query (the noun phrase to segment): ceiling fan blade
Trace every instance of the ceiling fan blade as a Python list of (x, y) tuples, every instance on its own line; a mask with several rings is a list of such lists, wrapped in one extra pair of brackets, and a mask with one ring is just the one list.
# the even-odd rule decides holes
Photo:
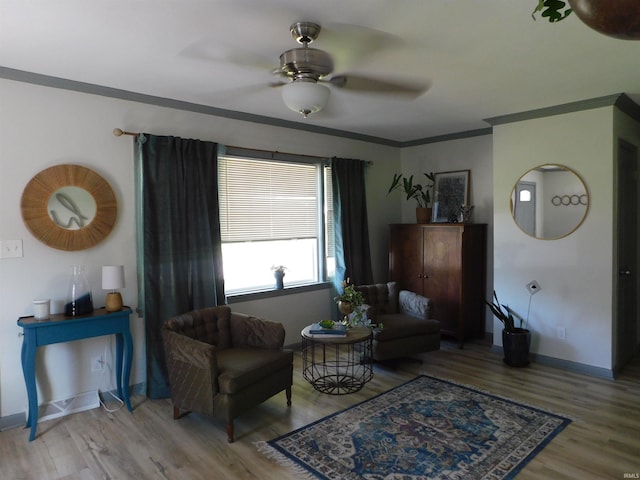
[(338, 88), (353, 90), (362, 92), (388, 94), (405, 95), (413, 98), (418, 97), (427, 91), (431, 85), (427, 82), (401, 81), (396, 81), (377, 79), (365, 76), (353, 75), (336, 75), (327, 80), (330, 84)]
[(322, 24), (322, 30), (314, 45), (329, 52), (333, 58), (336, 70), (344, 70), (366, 62), (368, 58), (381, 52), (405, 47), (405, 42), (397, 35), (366, 27), (355, 25), (339, 23)]
[(274, 67), (274, 59), (270, 56), (260, 54), (248, 49), (239, 48), (237, 45), (227, 45), (210, 37), (201, 39), (186, 46), (178, 55), (200, 61), (222, 63), (231, 63), (238, 66), (259, 68), (264, 71), (271, 71)]

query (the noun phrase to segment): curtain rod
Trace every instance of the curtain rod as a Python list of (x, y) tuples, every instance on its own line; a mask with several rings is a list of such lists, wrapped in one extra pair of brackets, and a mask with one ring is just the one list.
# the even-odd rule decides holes
[[(239, 150), (259, 152), (270, 154), (274, 154), (283, 153), (278, 151), (274, 152), (269, 150), (255, 149), (248, 148), (244, 147), (240, 147), (229, 145), (223, 145), (228, 148)], [(133, 136), (137, 138), (140, 134), (139, 132), (131, 132), (123, 130), (119, 128), (115, 128), (113, 131), (114, 135), (119, 137), (124, 135)], [(324, 157), (319, 157), (308, 155), (303, 155), (295, 154), (295, 155), (313, 158), (326, 158)]]
[[(240, 147), (229, 145), (223, 145), (227, 148), (249, 151), (260, 152), (269, 154), (278, 153), (283, 153), (281, 152), (274, 152), (269, 150), (255, 149), (248, 148), (244, 147)], [(140, 134), (139, 132), (133, 132), (125, 131), (119, 128), (115, 128), (113, 131), (113, 135), (118, 136), (126, 135), (133, 136), (137, 138)], [(296, 155), (313, 158), (326, 158), (324, 157), (319, 157), (308, 155), (304, 155), (294, 154)]]
[[(131, 132), (123, 130), (119, 128), (115, 128), (113, 131), (114, 135), (119, 137), (123, 135), (133, 136), (137, 139), (141, 133), (137, 132)], [(267, 150), (253, 149), (228, 145), (225, 145), (226, 147), (234, 149), (243, 150), (249, 150), (258, 152), (271, 153), (282, 153), (280, 152), (272, 152)], [(309, 155), (293, 154), (295, 155), (313, 158), (327, 158), (325, 157), (318, 157)], [(370, 160), (368, 161), (364, 161), (366, 165), (371, 166), (374, 162)]]
[(124, 135), (133, 136), (137, 138), (140, 134), (141, 133), (125, 131), (119, 128), (115, 128), (113, 131), (113, 134), (118, 137)]

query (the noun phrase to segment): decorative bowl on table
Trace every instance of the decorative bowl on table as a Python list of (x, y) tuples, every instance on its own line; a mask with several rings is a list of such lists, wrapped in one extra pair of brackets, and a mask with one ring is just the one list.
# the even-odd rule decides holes
[(324, 328), (325, 329), (332, 329), (334, 326), (334, 321), (330, 320), (323, 320), (319, 322), (320, 327)]

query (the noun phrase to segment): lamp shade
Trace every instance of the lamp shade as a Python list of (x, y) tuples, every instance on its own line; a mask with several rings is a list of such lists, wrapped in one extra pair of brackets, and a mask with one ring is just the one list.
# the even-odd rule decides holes
[(306, 118), (309, 114), (318, 112), (326, 106), (331, 92), (327, 86), (311, 81), (296, 80), (281, 87), (281, 92), (282, 98), (286, 106), (292, 110), (300, 113)]
[(125, 284), (124, 273), (124, 265), (119, 265), (117, 266), (102, 266), (102, 288), (106, 290), (112, 290), (124, 288)]

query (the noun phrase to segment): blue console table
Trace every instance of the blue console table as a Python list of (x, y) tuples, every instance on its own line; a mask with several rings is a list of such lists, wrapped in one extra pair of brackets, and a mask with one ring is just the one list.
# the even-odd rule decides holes
[(38, 415), (38, 405), (35, 370), (36, 349), (40, 346), (77, 340), (99, 336), (115, 334), (116, 338), (116, 353), (115, 366), (117, 389), (118, 396), (123, 399), (129, 411), (132, 411), (129, 394), (129, 383), (133, 352), (133, 344), (129, 326), (130, 309), (126, 307), (120, 311), (114, 312), (107, 312), (104, 308), (96, 309), (92, 313), (75, 317), (66, 316), (62, 314), (55, 314), (44, 320), (38, 320), (33, 317), (20, 317), (16, 323), (23, 328), (24, 335), (21, 355), (21, 359), (28, 397), (28, 415), (25, 428), (31, 427), (29, 441), (34, 441), (36, 434)]

